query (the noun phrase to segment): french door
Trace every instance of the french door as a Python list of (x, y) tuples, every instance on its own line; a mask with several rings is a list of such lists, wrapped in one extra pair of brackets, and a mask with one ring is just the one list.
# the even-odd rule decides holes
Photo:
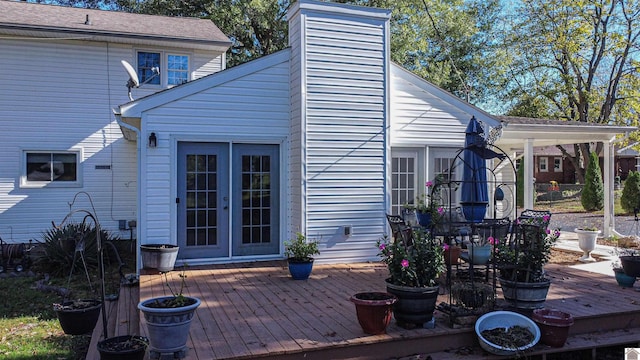
[(268, 144), (240, 144), (179, 142), (178, 147), (178, 197), (177, 201), (178, 209), (178, 244), (180, 248), (179, 259), (200, 258), (223, 258), (233, 256), (244, 256), (278, 254), (280, 248), (279, 237), (279, 146)]

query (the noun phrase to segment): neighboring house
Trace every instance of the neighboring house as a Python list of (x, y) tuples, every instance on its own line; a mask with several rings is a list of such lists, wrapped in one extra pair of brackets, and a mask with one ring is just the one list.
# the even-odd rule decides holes
[[(499, 129), (503, 122), (390, 62), (390, 11), (325, 2), (303, 0), (294, 3), (289, 11), (289, 49), (222, 71), (227, 38), (215, 31), (196, 33), (210, 40), (185, 41), (176, 36), (156, 40), (153, 36), (134, 36), (149, 27), (141, 26), (127, 34), (82, 41), (74, 39), (82, 34), (70, 33), (71, 40), (57, 40), (52, 48), (41, 33), (36, 38), (0, 39), (18, 49), (12, 58), (0, 52), (2, 79), (21, 70), (32, 82), (13, 81), (3, 91), (0, 121), (12, 127), (1, 147), (0, 235), (12, 230), (11, 240), (22, 241), (32, 238), (69, 212), (68, 204), (78, 190), (91, 194), (102, 224), (117, 230), (120, 219), (137, 220), (136, 232), (141, 243), (170, 243), (180, 245), (179, 259), (193, 265), (220, 262), (283, 259), (284, 242), (298, 231), (320, 241), (320, 262), (346, 262), (376, 259), (376, 241), (389, 231), (385, 214), (398, 211), (408, 199), (424, 191), (425, 182), (446, 171), (464, 142), (466, 125), (474, 115), (488, 129)], [(126, 74), (119, 64), (120, 59), (135, 60), (138, 52), (189, 53), (192, 74), (186, 83), (155, 93), (161, 87), (134, 89), (132, 102), (126, 97)], [(79, 179), (73, 188), (60, 188), (54, 177), (36, 189), (20, 187), (20, 180), (28, 177), (25, 152), (65, 153), (78, 148), (76, 167)], [(539, 141), (527, 138), (539, 131), (517, 122), (501, 138), (509, 154)], [(59, 56), (58, 63), (70, 63), (74, 73), (62, 71), (67, 67), (47, 68), (48, 57)], [(614, 128), (593, 139), (601, 142), (626, 129)], [(51, 126), (54, 119), (56, 126), (41, 135), (33, 130)], [(150, 67), (143, 62), (135, 64), (138, 74)], [(89, 66), (79, 61), (88, 51), (92, 62)], [(139, 22), (155, 22), (157, 17), (134, 18)], [(539, 132), (541, 138), (550, 133), (548, 126)], [(513, 180), (513, 174), (504, 174), (504, 181)], [(32, 69), (44, 69), (32, 78)], [(58, 165), (53, 158), (49, 160), (52, 169)], [(66, 9), (79, 15), (87, 11)], [(170, 31), (177, 35), (187, 28)], [(35, 56), (18, 56), (29, 51)]]
[[(534, 156), (535, 170), (534, 175), (537, 184), (549, 184), (552, 180), (560, 184), (572, 184), (576, 183), (576, 176), (575, 169), (570, 160), (566, 158), (556, 146), (549, 146), (534, 149), (535, 154)], [(619, 176), (622, 181), (626, 179), (630, 171), (637, 171), (636, 168), (638, 157), (638, 153), (629, 147), (615, 151), (614, 166), (614, 170), (615, 176)], [(564, 147), (570, 155), (574, 155), (573, 144), (565, 144)], [(602, 170), (604, 166), (604, 160), (600, 156), (600, 164)]]
[[(209, 20), (163, 17), (8, 1), (0, 1), (0, 176), (0, 237), (7, 242), (23, 242), (41, 239), (41, 233), (51, 228), (51, 222), (60, 223), (69, 211), (69, 205), (78, 191), (85, 191), (91, 195), (101, 226), (125, 238), (130, 236), (130, 230), (118, 230), (137, 218), (137, 168), (136, 145), (125, 140), (113, 115), (113, 108), (128, 101), (126, 84), (128, 77), (121, 63), (124, 59), (135, 67), (144, 81), (148, 78), (152, 67), (159, 67), (160, 73), (139, 89), (133, 89), (133, 96), (147, 95), (219, 71), (225, 67), (225, 53), (230, 45), (229, 39)], [(73, 208), (91, 208), (85, 195), (80, 195)]]

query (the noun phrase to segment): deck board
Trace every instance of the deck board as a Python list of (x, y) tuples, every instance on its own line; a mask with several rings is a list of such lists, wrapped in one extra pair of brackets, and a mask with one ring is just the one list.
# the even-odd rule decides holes
[[(385, 291), (386, 266), (376, 263), (315, 265), (311, 279), (304, 281), (291, 280), (285, 262), (264, 262), (189, 268), (186, 272), (188, 286), (185, 294), (199, 297), (202, 303), (192, 324), (186, 359), (306, 358), (311, 359), (354, 357), (388, 359), (394, 356), (405, 356), (414, 353), (439, 353), (456, 346), (477, 345), (473, 328), (453, 328), (448, 325), (446, 316), (438, 312), (435, 329), (403, 329), (393, 322), (384, 335), (367, 335), (362, 332), (355, 316), (355, 308), (348, 298), (359, 291)], [(546, 306), (569, 312), (577, 319), (571, 334), (629, 328), (640, 329), (640, 294), (634, 289), (624, 289), (616, 285), (614, 277), (551, 264), (546, 267), (552, 282)], [(140, 299), (167, 294), (166, 285), (159, 275), (144, 275), (140, 278)], [(179, 281), (179, 270), (169, 273), (171, 283)], [(448, 302), (449, 295), (439, 295), (438, 301)], [(144, 319), (140, 319), (140, 332), (144, 334)], [(613, 316), (615, 324), (607, 320)]]

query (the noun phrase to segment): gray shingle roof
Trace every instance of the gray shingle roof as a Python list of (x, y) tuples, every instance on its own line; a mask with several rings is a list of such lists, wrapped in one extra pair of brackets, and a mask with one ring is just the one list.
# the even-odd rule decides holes
[[(110, 11), (37, 4), (15, 1), (0, 0), (0, 33), (14, 34), (18, 30), (42, 31), (72, 35), (92, 35), (127, 38), (140, 38), (158, 41), (184, 41), (218, 46), (223, 45), (230, 46), (230, 41), (211, 20), (194, 18), (147, 15)], [(89, 23), (85, 23), (88, 17)]]

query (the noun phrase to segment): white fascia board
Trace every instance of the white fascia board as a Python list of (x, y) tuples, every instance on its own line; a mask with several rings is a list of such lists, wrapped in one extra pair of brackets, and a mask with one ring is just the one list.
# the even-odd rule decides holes
[(310, 0), (299, 0), (290, 8), (287, 14), (287, 19), (290, 19), (295, 16), (298, 11), (311, 11), (335, 14), (340, 14), (348, 16), (356, 16), (374, 19), (388, 20), (391, 16), (392, 11), (388, 9), (358, 6)]
[(450, 104), (476, 117), (476, 119), (493, 128), (503, 125), (501, 121), (492, 115), (481, 109), (465, 101), (445, 90), (440, 88), (432, 83), (409, 71), (396, 63), (392, 63), (391, 70), (393, 75), (397, 76), (415, 85), (423, 90), (432, 94), (445, 102)]
[(263, 70), (289, 60), (290, 56), (290, 49), (287, 48), (276, 53), (227, 69), (175, 87), (158, 92), (119, 106), (119, 112), (123, 118), (140, 118), (143, 112), (161, 106), (165, 104), (206, 90), (248, 75), (255, 72)]

